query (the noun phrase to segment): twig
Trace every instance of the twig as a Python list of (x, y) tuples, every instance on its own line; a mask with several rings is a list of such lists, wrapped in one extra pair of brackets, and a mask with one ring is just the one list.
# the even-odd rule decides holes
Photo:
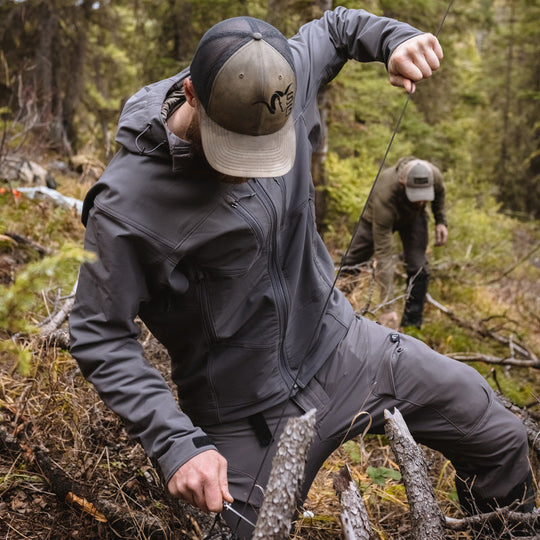
[(486, 363), (506, 365), (511, 365), (521, 367), (530, 367), (540, 369), (540, 361), (536, 360), (518, 359), (514, 357), (505, 358), (497, 357), (481, 353), (449, 353), (446, 355), (456, 360), (468, 362), (481, 361)]
[(429, 303), (449, 316), (456, 323), (463, 327), (471, 330), (479, 334), (483, 337), (489, 337), (497, 341), (506, 345), (511, 346), (513, 352), (517, 353), (521, 356), (532, 361), (538, 362), (538, 358), (526, 345), (517, 342), (512, 338), (508, 338), (492, 331), (484, 327), (480, 324), (469, 322), (459, 317), (451, 310), (435, 300), (433, 298), (428, 292), (425, 298)]

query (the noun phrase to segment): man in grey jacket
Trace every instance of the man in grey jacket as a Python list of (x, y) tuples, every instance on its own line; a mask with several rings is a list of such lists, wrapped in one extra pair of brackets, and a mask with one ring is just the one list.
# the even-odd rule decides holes
[[(144, 87), (125, 104), (116, 138), (122, 147), (84, 201), (83, 220), (87, 228), (84, 246), (97, 254), (97, 261), (83, 265), (70, 322), (72, 352), (86, 378), (94, 384), (106, 404), (123, 418), (129, 434), (157, 461), (170, 492), (204, 510), (220, 512), (226, 500), (253, 521), (262, 501), (275, 447), (287, 418), (317, 408), (317, 433), (307, 462), (303, 498), (323, 461), (344, 441), (362, 433), (369, 425), (374, 432), (383, 430), (383, 411), (398, 406), (417, 440), (445, 453), (457, 469), (464, 504), (486, 508), (531, 496), (526, 432), (518, 419), (498, 402), (486, 381), (472, 368), (439, 355), (421, 342), (356, 316), (342, 293), (334, 288), (334, 264), (315, 228), (313, 187), (310, 171), (311, 153), (321, 131), (316, 99), (319, 88), (331, 80), (349, 59), (386, 62), (391, 83), (412, 92), (415, 83), (436, 70), (443, 53), (435, 37), (393, 20), (374, 16), (364, 11), (339, 8), (302, 27), (290, 41), (265, 22), (247, 17), (228, 19), (213, 27), (203, 36), (190, 67), (172, 78)], [(135, 320), (138, 315), (169, 351), (180, 409), (161, 375), (145, 361)], [(239, 536), (250, 537), (251, 528), (226, 509), (223, 514)]]

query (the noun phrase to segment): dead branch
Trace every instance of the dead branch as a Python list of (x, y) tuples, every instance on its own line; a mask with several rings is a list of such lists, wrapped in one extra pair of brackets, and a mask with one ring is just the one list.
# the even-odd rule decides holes
[(485, 327), (482, 322), (479, 323), (466, 321), (458, 316), (451, 310), (438, 302), (427, 292), (426, 300), (432, 305), (447, 315), (452, 320), (464, 328), (471, 330), (483, 337), (488, 337), (502, 344), (509, 346), (512, 354), (512, 360), (516, 361), (514, 354), (515, 353), (532, 362), (531, 367), (540, 368), (540, 362), (535, 354), (524, 344), (520, 342), (516, 342), (513, 337), (507, 337), (497, 333)]
[[(525, 513), (512, 511), (507, 508), (501, 508), (496, 511), (467, 517), (458, 519), (447, 517), (445, 518), (446, 526), (449, 530), (460, 531), (466, 530), (472, 527), (488, 523), (495, 524), (505, 523), (509, 530), (518, 525), (525, 525), (531, 528), (531, 530), (537, 530), (540, 526), (540, 509), (536, 508), (531, 512)], [(538, 539), (538, 536), (533, 537)]]
[(486, 363), (506, 365), (511, 365), (521, 367), (525, 367), (540, 368), (540, 360), (519, 359), (511, 357), (509, 358), (505, 358), (497, 357), (481, 353), (449, 353), (448, 356), (456, 360), (468, 362), (479, 361)]
[(316, 415), (316, 410), (312, 409), (301, 417), (289, 419), (281, 436), (272, 464), (272, 469), (266, 489), (263, 503), (257, 521), (255, 530), (252, 538), (262, 540), (282, 540), (288, 538), (292, 520), (296, 510), (296, 504), (299, 498), (301, 484), (303, 480), (305, 464), (308, 450), (313, 438)]
[(36, 251), (42, 256), (46, 255), (50, 255), (52, 252), (47, 248), (39, 244), (25, 236), (15, 233), (6, 231), (4, 234), (5, 236), (9, 237), (17, 243), (17, 244), (26, 245), (30, 247)]
[(133, 528), (135, 522), (137, 528), (142, 531), (150, 537), (154, 534), (158, 537), (167, 530), (158, 518), (149, 513), (145, 513), (124, 508), (109, 501), (97, 499), (87, 492), (85, 488), (70, 478), (59, 466), (54, 463), (46, 449), (42, 447), (31, 449), (19, 443), (17, 439), (0, 426), (0, 447), (4, 447), (10, 453), (22, 456), (25, 462), (34, 469), (38, 469), (47, 480), (51, 489), (60, 501), (64, 502), (84, 513), (88, 514), (98, 521), (107, 522), (114, 526), (119, 526), (125, 529)]
[(76, 280), (71, 292), (64, 302), (56, 312), (48, 318), (41, 322), (38, 326), (40, 327), (42, 335), (49, 335), (59, 329), (64, 322), (68, 318), (74, 303), (75, 294), (77, 286), (77, 282)]
[(444, 540), (444, 517), (437, 503), (434, 491), (428, 476), (428, 468), (423, 452), (414, 440), (400, 412), (394, 408), (394, 415), (385, 409), (385, 431), (401, 472), (410, 508), (412, 531), (412, 537), (416, 540)]
[(333, 482), (334, 488), (339, 497), (343, 509), (340, 516), (343, 532), (346, 540), (374, 540), (376, 537), (371, 527), (365, 505), (361, 495), (358, 490), (356, 484), (353, 480), (348, 467), (344, 466), (340, 470), (333, 478)]

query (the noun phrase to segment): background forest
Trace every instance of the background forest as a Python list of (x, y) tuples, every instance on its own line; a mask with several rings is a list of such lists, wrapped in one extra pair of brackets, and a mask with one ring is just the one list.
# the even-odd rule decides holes
[[(540, 2), (536, 0), (350, 0), (341, 4), (400, 19), (438, 36), (445, 54), (441, 67), (430, 80), (421, 83), (409, 101), (389, 153), (384, 157), (407, 98), (403, 90), (390, 86), (384, 65), (349, 63), (320, 96), (321, 115), (327, 126), (323, 144), (313, 158), (319, 228), (338, 265), (382, 162), (391, 166), (400, 156), (413, 155), (434, 162), (445, 174), (450, 240), (445, 248), (430, 248), (431, 299), (419, 337), (441, 352), (472, 363), (498, 391), (539, 420), (540, 286)], [(0, 175), (0, 537), (10, 538), (201, 538), (209, 523), (167, 498), (139, 446), (127, 439), (119, 423), (86, 385), (58, 335), (44, 339), (44, 330), (70, 297), (80, 261), (83, 230), (76, 211), (25, 197)], [(329, 0), (0, 0), (0, 164), (10, 156), (21, 156), (53, 171), (59, 193), (81, 199), (115, 152), (115, 126), (125, 100), (145, 84), (173, 75), (188, 64), (203, 31), (224, 18), (247, 14), (267, 20), (291, 37), (301, 24), (336, 6)], [(342, 538), (331, 474), (346, 462), (360, 487), (380, 539), (410, 538), (406, 502), (397, 468), (383, 436), (348, 442), (323, 469), (307, 501), (310, 515), (297, 523), (296, 538)], [(88, 506), (64, 503), (35, 451), (38, 446), (68, 479), (87, 489), (113, 517), (106, 523)], [(429, 455), (436, 493), (446, 514), (459, 516), (450, 463), (434, 453)], [(376, 319), (377, 307), (370, 304), (372, 285), (368, 274), (359, 280), (340, 280), (356, 310)], [(147, 333), (142, 334), (148, 356), (166, 371), (165, 354)], [(473, 532), (453, 532), (449, 538), (476, 538)], [(538, 463), (533, 455), (536, 479), (540, 479)], [(7, 445), (4, 435), (17, 439)]]

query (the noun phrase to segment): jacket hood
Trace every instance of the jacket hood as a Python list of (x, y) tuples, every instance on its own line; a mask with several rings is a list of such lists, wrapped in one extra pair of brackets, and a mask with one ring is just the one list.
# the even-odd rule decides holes
[(164, 101), (171, 88), (180, 83), (189, 73), (189, 69), (185, 69), (175, 76), (152, 84), (142, 88), (127, 101), (122, 111), (118, 125), (118, 131), (114, 140), (130, 152), (143, 155), (150, 154), (154, 157), (170, 158), (170, 152), (168, 134), (161, 112)]

